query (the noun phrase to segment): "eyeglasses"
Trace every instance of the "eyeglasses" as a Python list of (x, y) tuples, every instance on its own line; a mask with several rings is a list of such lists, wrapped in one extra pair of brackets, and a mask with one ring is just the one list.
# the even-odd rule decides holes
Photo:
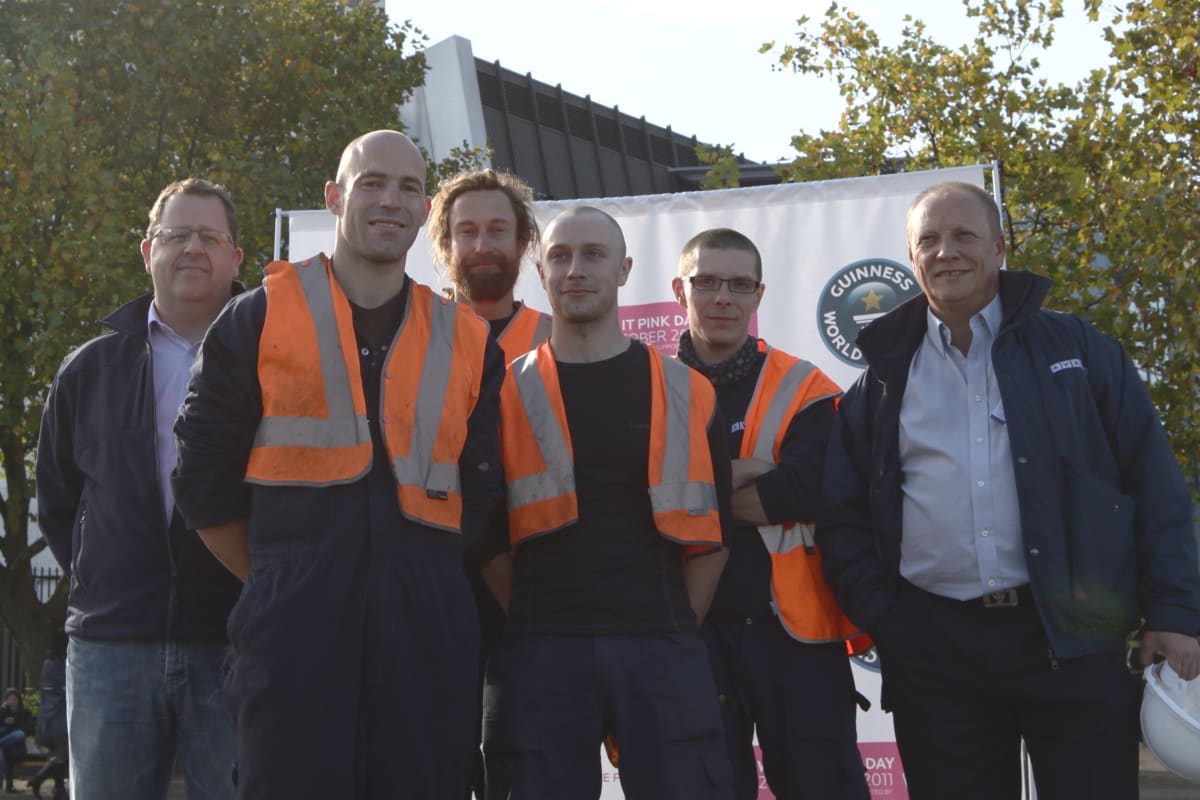
[(193, 235), (198, 235), (205, 250), (215, 250), (226, 244), (233, 246), (232, 237), (226, 232), (200, 227), (163, 227), (156, 231), (150, 238), (160, 240), (165, 246), (174, 248), (185, 246), (191, 239)]
[(720, 290), (722, 284), (727, 284), (729, 291), (734, 294), (754, 294), (762, 283), (757, 280), (743, 277), (727, 278), (721, 278), (710, 275), (694, 275), (688, 277), (688, 281), (694, 290), (704, 292), (716, 292)]

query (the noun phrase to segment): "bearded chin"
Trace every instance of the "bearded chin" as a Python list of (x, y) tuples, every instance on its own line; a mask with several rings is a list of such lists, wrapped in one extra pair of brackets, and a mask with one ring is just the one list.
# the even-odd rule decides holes
[(503, 269), (498, 271), (491, 271), (467, 270), (465, 275), (460, 275), (457, 283), (459, 290), (474, 302), (495, 302), (506, 296), (514, 287), (517, 277), (517, 270), (510, 270), (507, 266)]

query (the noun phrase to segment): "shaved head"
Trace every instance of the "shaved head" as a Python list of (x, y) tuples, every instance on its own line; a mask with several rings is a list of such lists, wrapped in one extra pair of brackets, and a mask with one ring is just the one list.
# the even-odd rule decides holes
[(338, 185), (345, 186), (347, 181), (360, 171), (360, 166), (364, 153), (375, 145), (386, 143), (408, 149), (416, 153), (424, 166), (424, 158), (419, 149), (405, 134), (392, 130), (383, 129), (366, 133), (356, 138), (347, 145), (342, 154), (339, 164), (335, 180)]
[(543, 243), (551, 240), (555, 228), (562, 222), (577, 218), (590, 218), (602, 220), (606, 225), (610, 227), (615, 235), (614, 244), (618, 247), (617, 258), (622, 260), (626, 254), (626, 244), (623, 232), (615, 219), (607, 213), (597, 208), (590, 206), (572, 206), (561, 213), (552, 220), (545, 230), (543, 237)]

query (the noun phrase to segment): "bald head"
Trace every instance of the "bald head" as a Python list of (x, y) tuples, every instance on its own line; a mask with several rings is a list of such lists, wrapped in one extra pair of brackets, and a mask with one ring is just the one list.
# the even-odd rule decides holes
[(611, 243), (614, 253), (618, 259), (624, 259), (626, 254), (626, 244), (623, 232), (615, 219), (607, 213), (597, 208), (590, 206), (572, 206), (555, 217), (545, 229), (542, 240), (544, 249), (549, 242), (553, 242), (556, 231), (556, 226), (561, 226), (573, 220), (582, 219), (598, 220), (611, 236)]
[(425, 166), (425, 160), (418, 147), (404, 134), (393, 130), (381, 129), (364, 134), (351, 141), (343, 151), (335, 179), (339, 185), (345, 186), (346, 182), (361, 171), (364, 160), (368, 160), (371, 153), (382, 150), (393, 152), (400, 151), (408, 151), (407, 155), (414, 156), (419, 160), (423, 170)]
[(976, 202), (986, 218), (988, 227), (993, 237), (999, 237), (1003, 235), (1002, 223), (999, 209), (992, 194), (979, 186), (969, 183), (952, 181), (939, 183), (924, 190), (916, 196), (910, 205), (907, 215), (908, 236), (911, 240), (914, 217), (918, 216), (918, 211), (926, 202), (953, 196), (966, 202)]
[(326, 207), (338, 218), (333, 256), (341, 280), (359, 267), (365, 270), (393, 270), (402, 279), (407, 254), (427, 216), (429, 204), (425, 193), (426, 163), (419, 150), (407, 136), (392, 130), (378, 130), (359, 136), (345, 148), (335, 181), (327, 181), (325, 188)]

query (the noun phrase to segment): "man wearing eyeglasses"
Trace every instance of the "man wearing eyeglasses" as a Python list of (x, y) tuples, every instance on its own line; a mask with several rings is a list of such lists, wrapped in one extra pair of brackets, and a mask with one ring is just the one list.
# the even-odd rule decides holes
[(752, 743), (756, 727), (767, 784), (779, 800), (863, 800), (869, 795), (856, 743), (855, 690), (846, 648), (849, 639), (855, 649), (866, 642), (839, 611), (824, 581), (811, 536), (822, 478), (822, 466), (840, 389), (814, 365), (790, 355), (749, 334), (749, 325), (764, 293), (761, 256), (752, 241), (736, 230), (720, 228), (700, 232), (685, 245), (672, 286), (676, 299), (687, 310), (689, 329), (680, 336), (678, 358), (710, 379), (726, 424), (732, 461), (734, 527), (728, 540), (730, 556), (703, 629), (721, 702), (726, 744), (734, 770), (736, 798), (747, 800), (758, 797), (758, 771)]
[(190, 798), (231, 798), (235, 734), (221, 695), (226, 620), (241, 586), (208, 551), (176, 510), (169, 474), (177, 459), (173, 426), (200, 343), (210, 323), (240, 286), (234, 281), (243, 257), (232, 198), (222, 186), (191, 178), (165, 187), (152, 208), (141, 254), (154, 291), (126, 304), (102, 321), (111, 330), (67, 355), (51, 386), (42, 420), (37, 463), (38, 523), (60, 565), (69, 574), (67, 696), (73, 796), (79, 800), (164, 797), (176, 761), (180, 764)]

